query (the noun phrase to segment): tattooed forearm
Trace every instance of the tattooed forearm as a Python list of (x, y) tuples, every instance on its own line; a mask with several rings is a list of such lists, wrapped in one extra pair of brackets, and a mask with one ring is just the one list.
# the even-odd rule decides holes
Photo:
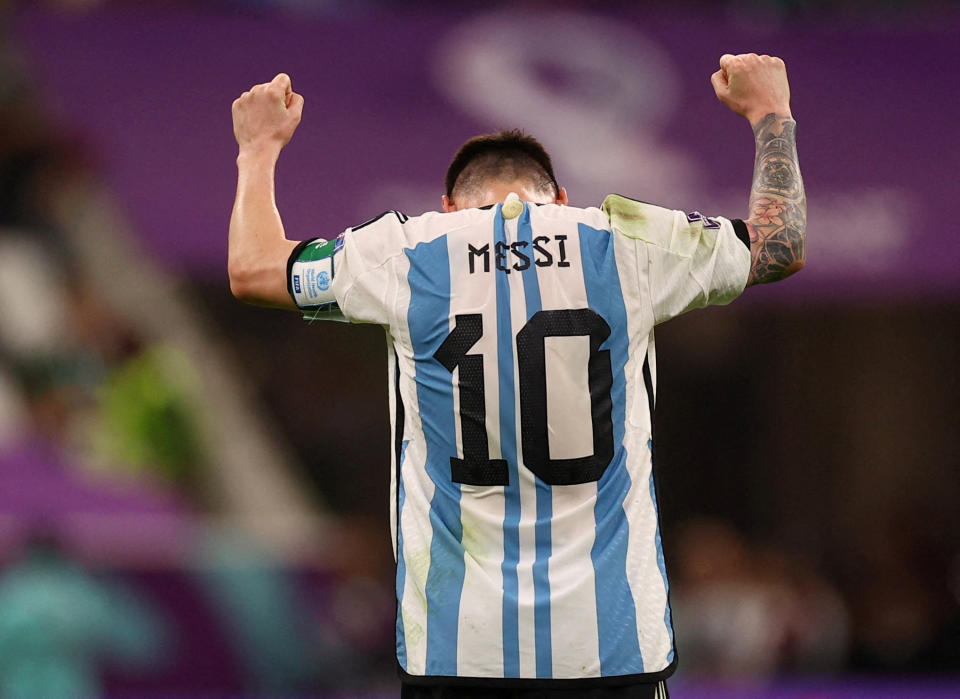
[(778, 281), (799, 270), (803, 265), (807, 213), (805, 194), (799, 168), (796, 147), (796, 123), (791, 117), (768, 114), (754, 128), (757, 149), (753, 182), (749, 201), (750, 217), (746, 222), (750, 233), (752, 263), (748, 284)]

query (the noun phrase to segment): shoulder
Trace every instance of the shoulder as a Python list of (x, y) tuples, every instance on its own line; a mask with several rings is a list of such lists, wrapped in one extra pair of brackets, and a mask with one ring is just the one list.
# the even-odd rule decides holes
[(359, 224), (348, 228), (338, 236), (338, 240), (344, 241), (351, 246), (359, 244), (364, 247), (382, 247), (389, 244), (391, 240), (400, 236), (403, 228), (411, 219), (405, 214), (396, 210), (388, 210)]
[(668, 248), (674, 228), (683, 216), (682, 212), (666, 208), (617, 194), (609, 194), (603, 201), (601, 209), (609, 219), (612, 230), (624, 236)]
[(403, 239), (407, 242), (427, 236), (436, 231), (448, 230), (470, 225), (479, 219), (490, 218), (490, 212), (476, 209), (472, 209), (451, 213), (445, 213), (430, 211), (414, 216), (409, 216), (397, 210), (389, 210), (345, 231), (340, 235), (351, 242), (370, 242), (373, 238), (383, 242), (384, 235)]
[(568, 223), (573, 225), (584, 224), (597, 229), (609, 229), (609, 218), (601, 208), (595, 207), (579, 207), (571, 205), (551, 204), (533, 205), (529, 207), (535, 221), (546, 222)]
[(402, 256), (419, 245), (464, 228), (478, 224), (481, 219), (489, 222), (492, 215), (490, 211), (472, 209), (452, 213), (428, 212), (411, 217), (397, 210), (389, 210), (358, 225), (347, 229), (338, 238), (344, 251), (343, 262), (353, 276), (359, 275), (362, 271), (385, 267), (390, 261)]
[(368, 227), (375, 226), (394, 225), (398, 224), (402, 225), (408, 221), (409, 217), (400, 211), (394, 210), (388, 210), (356, 226), (349, 228), (347, 232), (355, 232)]
[(697, 211), (687, 212), (667, 208), (615, 194), (606, 196), (601, 208), (609, 218), (611, 229), (616, 233), (683, 256), (690, 256), (697, 249), (705, 245), (711, 249), (721, 237), (721, 231), (734, 232), (731, 221), (721, 216), (706, 216)]
[(347, 258), (364, 267), (374, 266), (384, 259), (394, 254), (404, 239), (404, 230), (411, 220), (406, 214), (397, 210), (388, 210), (357, 225), (348, 228), (337, 236), (337, 249), (342, 248)]

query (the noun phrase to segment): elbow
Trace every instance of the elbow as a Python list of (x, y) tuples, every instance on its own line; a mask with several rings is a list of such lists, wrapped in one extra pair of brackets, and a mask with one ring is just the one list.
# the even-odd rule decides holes
[(231, 294), (237, 299), (245, 303), (259, 306), (278, 307), (288, 307), (290, 300), (283, 275), (274, 270), (257, 266), (250, 266), (228, 265), (228, 271), (229, 283)]
[(232, 295), (237, 299), (241, 301), (248, 302), (251, 297), (251, 294), (247, 286), (231, 277), (230, 284), (230, 290)]
[(805, 265), (806, 257), (806, 244), (805, 226), (800, 229), (794, 248), (795, 252), (793, 261), (788, 265), (785, 276), (790, 276), (802, 270)]
[(801, 240), (799, 246), (793, 248), (794, 254), (789, 256), (789, 259), (781, 259), (774, 264), (768, 254), (755, 251), (750, 274), (747, 285), (771, 283), (781, 281), (799, 272), (805, 265), (805, 254)]
[(772, 282), (781, 281), (797, 273), (804, 267), (805, 261), (803, 258), (798, 258), (784, 267), (777, 273), (772, 275), (768, 279), (762, 280), (765, 282)]
[(253, 277), (250, 271), (237, 265), (230, 265), (228, 268), (228, 275), (231, 294), (237, 299), (244, 302), (250, 303), (254, 302), (256, 295), (256, 288)]

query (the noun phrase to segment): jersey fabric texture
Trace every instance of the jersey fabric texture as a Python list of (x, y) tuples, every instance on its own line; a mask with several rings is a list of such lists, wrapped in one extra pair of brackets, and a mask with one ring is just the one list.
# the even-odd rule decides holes
[(744, 223), (670, 210), (610, 194), (600, 208), (523, 204), (408, 217), (391, 211), (330, 241), (305, 241), (290, 256), (288, 290), (307, 319), (328, 318), (383, 325), (388, 335), (391, 409), (395, 440), (391, 486), (391, 520), (397, 567), (397, 656), (404, 681), (523, 687), (551, 679), (564, 686), (656, 682), (672, 674), (676, 659), (652, 465), (652, 418), (655, 384), (654, 325), (691, 309), (730, 302), (744, 290), (751, 262)]

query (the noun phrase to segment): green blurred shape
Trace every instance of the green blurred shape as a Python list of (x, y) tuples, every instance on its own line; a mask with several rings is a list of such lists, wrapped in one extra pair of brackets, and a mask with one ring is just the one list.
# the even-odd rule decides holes
[(192, 479), (202, 460), (202, 450), (198, 420), (192, 403), (190, 386), (196, 384), (196, 374), (188, 359), (181, 352), (165, 347), (151, 347), (125, 363), (110, 374), (98, 393), (100, 400), (99, 424), (93, 438), (95, 453), (105, 461), (119, 464), (135, 472), (152, 471), (175, 483), (184, 484)]

